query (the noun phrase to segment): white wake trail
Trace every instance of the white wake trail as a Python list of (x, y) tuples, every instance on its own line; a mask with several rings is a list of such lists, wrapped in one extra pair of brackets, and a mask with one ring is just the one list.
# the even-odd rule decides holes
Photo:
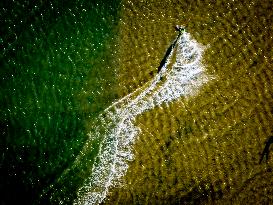
[[(184, 32), (178, 39), (176, 43), (176, 47), (171, 52), (162, 68), (155, 78), (137, 91), (121, 99), (109, 107), (99, 116), (98, 121), (101, 124), (96, 129), (94, 133), (89, 134), (90, 138), (95, 139), (100, 139), (101, 141), (98, 155), (93, 166), (91, 176), (85, 182), (78, 192), (78, 198), (73, 204), (99, 204), (105, 199), (110, 187), (118, 183), (120, 178), (125, 174), (128, 168), (128, 161), (133, 159), (131, 148), (141, 130), (134, 125), (135, 118), (144, 112), (153, 108), (177, 99), (182, 96), (191, 96), (195, 94), (200, 87), (210, 79), (204, 72), (204, 69), (201, 63), (202, 55), (205, 47), (192, 40), (189, 33)], [(175, 62), (171, 65), (171, 59), (175, 54)]]

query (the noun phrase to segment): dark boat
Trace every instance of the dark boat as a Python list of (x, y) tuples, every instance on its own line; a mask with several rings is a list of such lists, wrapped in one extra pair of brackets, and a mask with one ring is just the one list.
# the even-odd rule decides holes
[(173, 42), (167, 50), (164, 56), (164, 57), (160, 63), (160, 66), (158, 68), (158, 73), (160, 72), (162, 68), (165, 64), (166, 63), (169, 56), (172, 50), (175, 46), (179, 37), (180, 37), (180, 34), (181, 36), (184, 31), (185, 33), (185, 28), (181, 26), (177, 25), (176, 24), (175, 28), (178, 32), (179, 30), (179, 33), (177, 37), (174, 42)]

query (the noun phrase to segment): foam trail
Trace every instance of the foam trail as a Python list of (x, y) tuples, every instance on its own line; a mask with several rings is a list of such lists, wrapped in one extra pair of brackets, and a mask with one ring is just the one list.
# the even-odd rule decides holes
[[(99, 115), (98, 120), (100, 124), (96, 129), (94, 133), (90, 133), (90, 137), (97, 138), (102, 140), (97, 158), (92, 168), (92, 174), (85, 182), (84, 186), (78, 191), (78, 198), (73, 204), (100, 204), (106, 196), (110, 187), (116, 184), (125, 173), (128, 168), (128, 161), (132, 160), (133, 156), (130, 147), (134, 142), (137, 136), (141, 131), (134, 123), (135, 118), (142, 113), (155, 107), (174, 100), (182, 96), (194, 95), (200, 86), (209, 80), (209, 77), (205, 75), (201, 60), (204, 47), (191, 38), (189, 33), (184, 32), (182, 35), (179, 35), (176, 43), (176, 48), (172, 50), (165, 63), (154, 79), (136, 91), (116, 102), (106, 109), (103, 114)], [(176, 55), (175, 61), (172, 65), (171, 61), (173, 55)]]

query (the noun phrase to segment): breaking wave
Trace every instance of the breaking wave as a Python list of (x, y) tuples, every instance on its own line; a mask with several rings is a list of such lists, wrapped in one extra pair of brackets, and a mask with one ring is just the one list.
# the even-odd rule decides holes
[(102, 202), (106, 196), (110, 187), (116, 184), (126, 172), (128, 168), (128, 162), (134, 158), (131, 149), (141, 129), (134, 125), (135, 118), (144, 112), (152, 109), (163, 104), (177, 99), (182, 96), (191, 96), (195, 94), (200, 86), (207, 82), (209, 78), (204, 72), (204, 68), (201, 62), (203, 52), (205, 48), (192, 39), (189, 33), (185, 32), (179, 35), (172, 45), (174, 45), (170, 53), (166, 56), (166, 60), (154, 79), (132, 93), (114, 103), (103, 112), (98, 118), (98, 124), (89, 136), (90, 140), (97, 139), (101, 140), (99, 149), (99, 153), (92, 168), (91, 176), (85, 181), (84, 186), (79, 189), (77, 194), (78, 198), (73, 204), (98, 204)]

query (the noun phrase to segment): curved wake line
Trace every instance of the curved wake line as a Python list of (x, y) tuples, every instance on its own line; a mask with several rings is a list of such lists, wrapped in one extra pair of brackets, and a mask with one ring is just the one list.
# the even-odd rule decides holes
[[(106, 109), (98, 118), (100, 125), (95, 128), (95, 132), (89, 134), (90, 138), (95, 139), (102, 139), (99, 150), (99, 153), (92, 168), (92, 175), (85, 181), (84, 186), (79, 189), (78, 194), (78, 198), (73, 204), (98, 204), (102, 202), (106, 196), (110, 187), (118, 183), (121, 178), (126, 172), (128, 168), (128, 161), (133, 159), (131, 148), (141, 130), (133, 124), (136, 117), (146, 111), (179, 98), (182, 96), (190, 96), (195, 95), (198, 89), (210, 79), (205, 73), (201, 61), (204, 47), (191, 38), (189, 33), (185, 32), (178, 36), (173, 45), (176, 46), (167, 57), (165, 63), (160, 69), (159, 73), (155, 76), (153, 80), (149, 82), (141, 88), (119, 100)], [(171, 64), (171, 60), (175, 54), (175, 62)], [(162, 79), (164, 76), (164, 82)]]

